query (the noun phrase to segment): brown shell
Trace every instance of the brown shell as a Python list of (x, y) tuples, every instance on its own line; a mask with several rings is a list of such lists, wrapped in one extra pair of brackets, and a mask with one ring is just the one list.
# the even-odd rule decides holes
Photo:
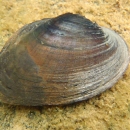
[(26, 25), (13, 35), (8, 41), (0, 53), (0, 98), (1, 102), (9, 103), (9, 104), (38, 106), (39, 105), (53, 105), (66, 104), (88, 99), (100, 93), (113, 86), (122, 75), (125, 71), (129, 63), (129, 55), (128, 48), (125, 42), (118, 34), (111, 30), (100, 26), (81, 16), (76, 14), (67, 13), (54, 18), (37, 21), (30, 24)]

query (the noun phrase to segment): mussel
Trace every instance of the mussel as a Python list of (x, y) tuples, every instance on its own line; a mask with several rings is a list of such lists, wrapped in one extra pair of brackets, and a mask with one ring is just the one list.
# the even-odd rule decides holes
[(61, 105), (68, 104), (88, 99), (94, 96), (99, 94), (107, 89), (111, 88), (118, 80), (123, 74), (127, 68), (129, 63), (129, 51), (127, 46), (124, 40), (116, 33), (108, 28), (102, 27), (93, 22), (86, 18), (77, 14), (68, 13), (61, 15), (54, 18), (48, 18), (37, 21), (26, 25), (16, 32), (7, 42), (0, 53), (0, 101), (5, 103), (17, 105), (35, 106), (46, 105)]

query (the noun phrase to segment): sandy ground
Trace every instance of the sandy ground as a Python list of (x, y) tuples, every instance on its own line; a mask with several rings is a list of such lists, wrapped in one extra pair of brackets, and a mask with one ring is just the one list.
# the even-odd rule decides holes
[[(130, 65), (126, 72), (116, 85), (102, 94), (91, 99), (90, 100), (81, 102), (66, 106), (54, 107), (49, 107), (45, 106), (41, 107), (32, 107), (14, 106), (0, 103), (0, 130), (130, 130)], [(0, 0), (0, 51), (5, 43), (12, 34), (24, 25), (33, 21), (49, 17), (54, 17), (61, 14), (68, 12), (76, 13), (80, 14), (102, 26), (104, 26), (112, 29), (119, 33), (125, 40), (130, 48), (130, 0)]]

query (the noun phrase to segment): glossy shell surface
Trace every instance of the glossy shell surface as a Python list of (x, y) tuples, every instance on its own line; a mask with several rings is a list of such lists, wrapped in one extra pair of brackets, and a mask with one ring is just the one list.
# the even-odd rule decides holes
[(54, 18), (45, 19), (34, 22), (23, 27), (18, 31), (9, 39), (4, 47), (0, 53), (0, 101), (11, 104), (20, 105), (36, 106), (41, 105), (56, 105), (73, 103), (79, 101), (85, 100), (99, 94), (109, 88), (112, 87), (123, 74), (125, 71), (129, 63), (129, 53), (128, 48), (125, 42), (118, 34), (111, 30), (104, 27), (101, 27), (82, 16), (75, 14), (67, 13)]

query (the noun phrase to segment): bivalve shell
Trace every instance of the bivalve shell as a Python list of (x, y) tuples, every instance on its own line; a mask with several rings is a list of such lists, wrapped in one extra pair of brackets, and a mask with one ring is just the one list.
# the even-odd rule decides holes
[(73, 103), (79, 101), (85, 100), (90, 98), (101, 93), (107, 89), (111, 88), (124, 73), (129, 63), (129, 53), (128, 48), (124, 40), (116, 33), (108, 28), (102, 27), (94, 23), (82, 16), (75, 14), (67, 13), (54, 18), (44, 19), (34, 22), (24, 26), (18, 31), (9, 39), (4, 47), (0, 53), (0, 98), (1, 102), (18, 105), (38, 106), (39, 105), (56, 105)]

